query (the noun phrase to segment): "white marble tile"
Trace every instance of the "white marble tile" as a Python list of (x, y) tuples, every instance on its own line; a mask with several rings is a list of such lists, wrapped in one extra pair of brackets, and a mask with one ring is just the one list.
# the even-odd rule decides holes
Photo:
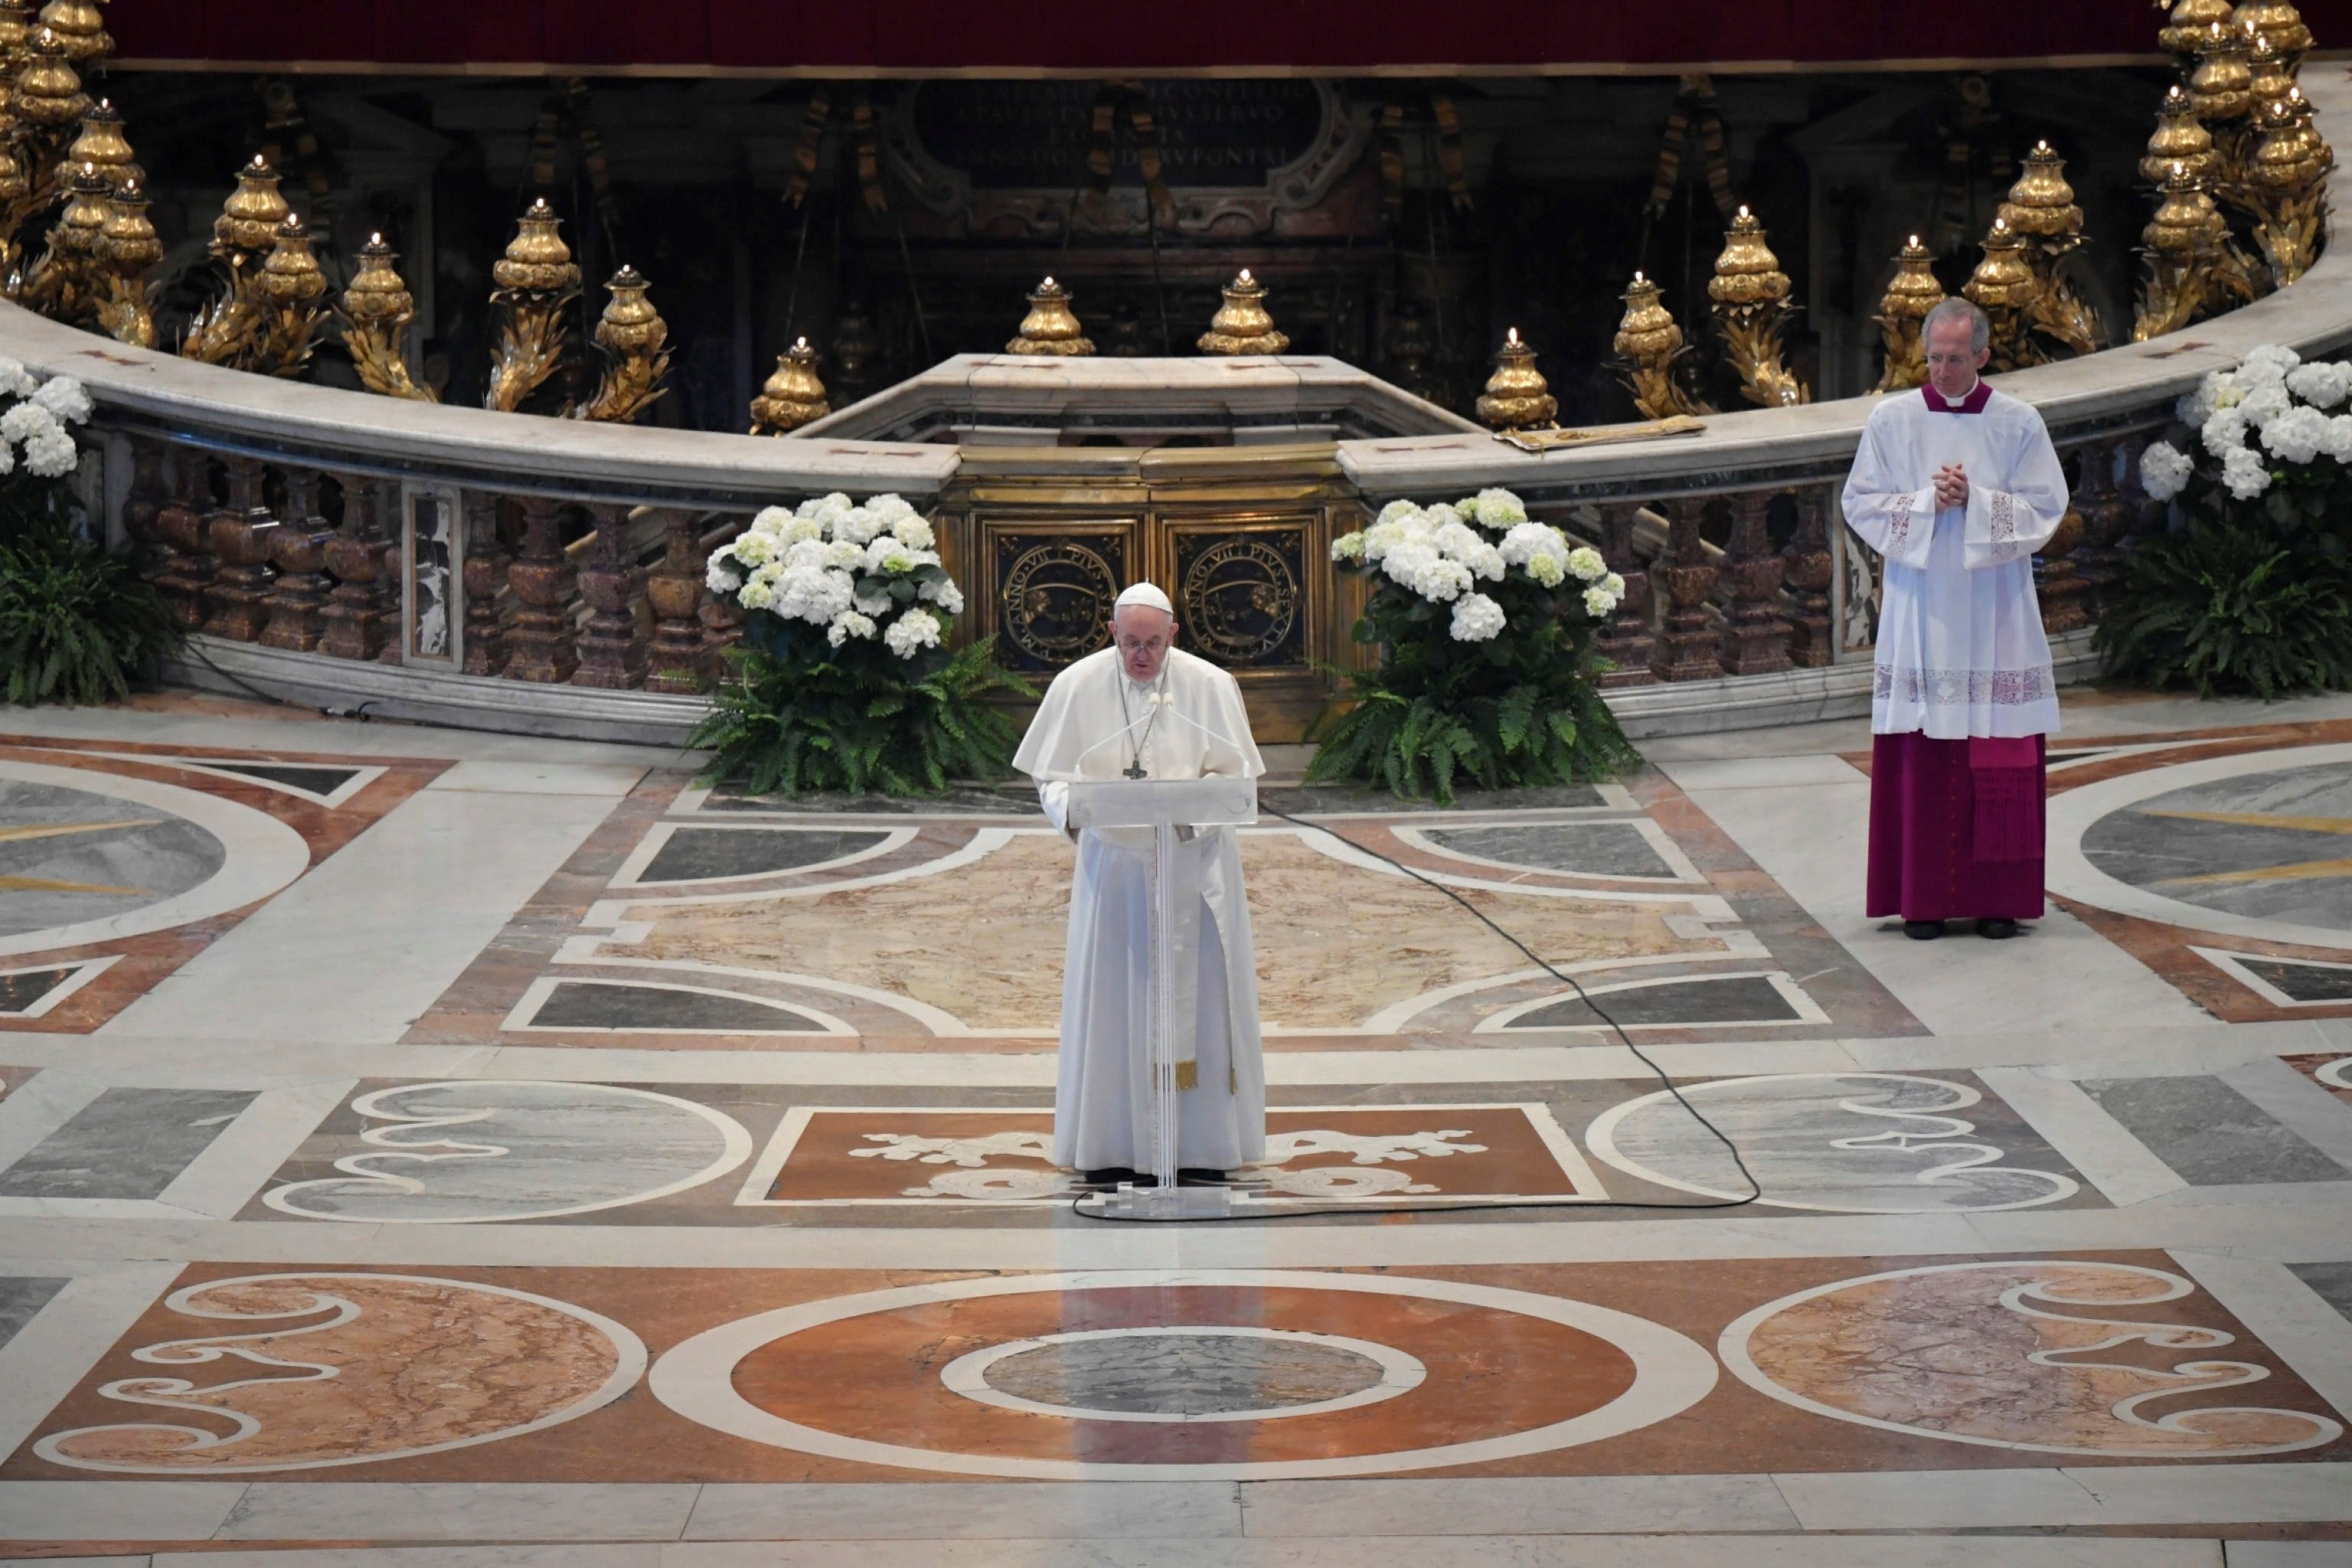
[(1244, 1516), (1233, 1484), (1206, 1482), (1167, 1483), (972, 1484), (706, 1484), (683, 1532), (688, 1541), (1098, 1539), (1127, 1540), (1239, 1536)]
[(230, 1513), (246, 1487), (243, 1481), (0, 1481), (0, 1540), (54, 1542), (78, 1541), (201, 1541), (210, 1538)]
[(152, 1560), (149, 1555), (10, 1558), (12, 1568), (147, 1568)]
[[(47, 1413), (68, 1394), (95, 1363), (168, 1287), (179, 1268), (173, 1263), (112, 1264), (97, 1272), (82, 1272), (89, 1267), (0, 1248), (0, 1268), (34, 1276), (75, 1275), (0, 1351), (0, 1453), (9, 1452), (31, 1436)], [(0, 1521), (7, 1519), (6, 1493), (0, 1489)]]
[(2341, 1518), (2352, 1492), (2352, 1464), (2317, 1463), (2193, 1464), (1875, 1473), (1783, 1473), (1774, 1478), (1806, 1529), (1813, 1531), (1958, 1530), (2112, 1525), (2326, 1521)]
[(1769, 1475), (1667, 1475), (1247, 1483), (1241, 1489), (1246, 1535), (1255, 1537), (1593, 1534), (1639, 1529), (1677, 1532), (1773, 1531), (1801, 1528)]
[(211, 1041), (286, 1040), (396, 1041), (610, 811), (605, 795), (521, 795), (427, 791), (412, 797), (217, 941), (98, 1031), (100, 1039), (142, 1037)]
[[(5, 1170), (64, 1125), (98, 1098), (107, 1086), (103, 1080), (76, 1073), (52, 1070), (42, 1074), (0, 1099), (0, 1171)], [(85, 1043), (81, 1054), (86, 1058), (89, 1053)]]
[(1658, 761), (1654, 764), (1687, 795), (1702, 791), (1790, 786), (1867, 786), (1866, 776), (1841, 756), (1823, 752)]
[(230, 1541), (380, 1540), (390, 1542), (495, 1540), (604, 1542), (675, 1541), (680, 1535), (699, 1489), (692, 1484), (301, 1482), (255, 1481), (217, 1529), (216, 1539)]
[(552, 757), (542, 760), (463, 760), (436, 776), (426, 786), (427, 791), (533, 795), (575, 795), (616, 799), (626, 795), (646, 773), (646, 768), (621, 763), (579, 762)]
[(2352, 1323), (2280, 1262), (2179, 1249), (2170, 1254), (2184, 1270), (2346, 1417), (2352, 1418)]
[(1978, 1072), (1988, 1088), (2011, 1106), (2029, 1124), (2114, 1205), (2126, 1206), (2187, 1189), (2186, 1182), (2135, 1138), (2074, 1083), (2034, 1069), (1988, 1068)]
[(2230, 1541), (2225, 1543), (2226, 1568), (2352, 1568), (2352, 1541), (2297, 1542), (2256, 1541)]
[(215, 1550), (159, 1552), (152, 1556), (150, 1568), (661, 1568), (665, 1548), (658, 1544), (537, 1544), (407, 1547), (301, 1548), (269, 1550)]
[[(1606, 1537), (1459, 1536), (1409, 1538), (1345, 1537), (1309, 1542), (1000, 1541), (824, 1542), (583, 1547), (485, 1546), (157, 1553), (152, 1568), (1363, 1568), (1367, 1563), (1408, 1563), (1414, 1568), (1882, 1568), (1892, 1560), (1917, 1568), (2222, 1568), (2221, 1543), (2213, 1540), (1988, 1538), (1618, 1535)], [(2332, 1559), (2277, 1559), (2279, 1568), (2320, 1568)], [(76, 1567), (108, 1559), (69, 1559)]]

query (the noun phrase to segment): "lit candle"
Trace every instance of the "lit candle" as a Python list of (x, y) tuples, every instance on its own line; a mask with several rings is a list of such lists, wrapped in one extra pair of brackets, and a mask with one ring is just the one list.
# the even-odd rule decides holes
[(1245, 287), (1252, 283), (1252, 278), (1250, 270), (1245, 267), (1240, 272), (1238, 280), (1240, 284)]
[(1041, 292), (1053, 290), (1056, 286), (1054, 279), (1049, 275), (1045, 279), (1041, 287)]
[(796, 338), (794, 347), (795, 351), (803, 351), (809, 348), (809, 340), (803, 335)]
[(1738, 216), (1739, 220), (1747, 220), (1749, 216), (1749, 207), (1743, 203), (1738, 209)]
[(1644, 276), (1641, 269), (1637, 269), (1633, 276), (1633, 284), (1638, 287), (1643, 283)]
[(380, 232), (372, 233), (371, 245), (381, 246), (384, 243), (383, 236)]
[(1507, 342), (1509, 346), (1516, 347), (1519, 342), (1519, 338), (1515, 326), (1507, 331)]
[(1909, 237), (1907, 248), (1918, 248), (1920, 245), (1920, 238), (1916, 233)]

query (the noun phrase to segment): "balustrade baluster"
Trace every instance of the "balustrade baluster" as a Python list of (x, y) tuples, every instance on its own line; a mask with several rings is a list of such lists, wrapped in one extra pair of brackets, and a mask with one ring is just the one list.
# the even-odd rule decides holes
[(592, 612), (577, 643), (578, 666), (571, 683), (585, 687), (618, 689), (635, 688), (645, 680), (646, 649), (633, 605), (638, 576), (628, 544), (628, 526), (635, 513), (626, 505), (596, 502), (591, 506), (596, 542), (588, 568), (577, 574), (579, 594)]
[(488, 491), (470, 489), (465, 491), (463, 583), (465, 597), (464, 642), (464, 670), (468, 674), (490, 678), (504, 672), (509, 655), (505, 638), (503, 594), (509, 563), (499, 525), (499, 499)]
[(278, 526), (265, 502), (266, 470), (258, 460), (247, 458), (228, 458), (227, 502), (206, 516), (207, 540), (220, 567), (205, 597), (209, 611), (203, 629), (207, 633), (246, 642), (257, 641), (268, 618), (267, 601), (274, 578), (269, 563)]
[(1827, 667), (1834, 661), (1834, 632), (1830, 589), (1836, 567), (1829, 535), (1829, 516), (1836, 503), (1829, 487), (1812, 484), (1797, 490), (1798, 528), (1783, 551), (1783, 586), (1788, 590), (1789, 656), (1793, 665), (1808, 668)]
[(666, 551), (664, 561), (647, 575), (646, 591), (656, 622), (653, 634), (646, 690), (689, 694), (703, 686), (704, 629), (698, 616), (705, 592), (705, 559), (699, 546), (694, 515), (684, 508), (665, 510)]
[[(703, 629), (703, 667), (708, 676), (714, 680), (723, 678), (726, 672), (726, 652), (741, 641), (747, 614), (733, 597), (706, 594), (698, 614)], [(724, 536), (730, 541), (741, 532), (742, 523), (739, 521)]]
[(320, 511), (320, 477), (313, 470), (288, 469), (285, 476), (286, 516), (273, 535), (273, 559), (279, 574), (268, 601), (268, 621), (259, 639), (265, 646), (303, 651), (316, 648), (323, 635), (323, 612), (332, 584), (323, 571), (327, 547), (334, 533)]
[[(2032, 569), (2044, 631), (2056, 634), (2077, 630), (2088, 622), (2083, 599), (2087, 585), (2077, 574), (2071, 557), (2085, 533), (2085, 520), (2081, 510), (2070, 501), (2070, 507), (2051, 539), (2037, 552)], [(2096, 448), (2075, 448), (2085, 468), (2092, 467)]]
[(385, 536), (383, 500), (378, 480), (359, 474), (333, 474), (342, 493), (342, 520), (325, 545), (324, 564), (338, 581), (324, 610), (320, 651), (337, 658), (371, 661), (385, 651), (394, 619), (388, 612), (389, 583), (396, 546)]
[(205, 618), (205, 595), (218, 567), (207, 545), (206, 514), (211, 504), (211, 458), (196, 448), (177, 447), (173, 453), (174, 495), (157, 513), (157, 527), (169, 553), (156, 580), (177, 622), (187, 630), (201, 627)]
[(1732, 498), (1734, 522), (1721, 568), (1729, 587), (1729, 605), (1721, 641), (1721, 671), (1738, 677), (1777, 672), (1790, 668), (1790, 627), (1780, 608), (1779, 595), (1785, 567), (1784, 558), (1769, 550), (1768, 510), (1775, 491), (1748, 491)]
[(1660, 680), (1671, 681), (1713, 679), (1723, 674), (1717, 648), (1717, 637), (1706, 605), (1720, 570), (1707, 555), (1700, 531), (1699, 503), (1688, 498), (1675, 504), (1670, 514), (1668, 560), (1654, 565), (1652, 577), (1665, 592), (1668, 606), (1663, 632), (1657, 637), (1652, 668)]
[(509, 567), (508, 579), (518, 604), (508, 635), (510, 656), (505, 674), (509, 679), (542, 683), (568, 682), (578, 666), (572, 601), (577, 575), (564, 551), (561, 535), (561, 502), (551, 498), (530, 497), (523, 500), (524, 531), (522, 548)]
[(1654, 645), (1651, 618), (1652, 588), (1649, 573), (1643, 569), (1633, 542), (1639, 503), (1627, 502), (1603, 506), (1603, 556), (1611, 570), (1623, 578), (1625, 588), (1611, 623), (1595, 643), (1599, 652), (1618, 667), (1601, 677), (1600, 685), (1606, 689), (1653, 683), (1658, 679), (1650, 667)]
[(2112, 601), (2118, 571), (2116, 561), (2119, 544), (2130, 530), (2131, 504), (2116, 482), (2116, 468), (2126, 453), (2126, 442), (2117, 439), (2095, 444), (2084, 451), (2085, 492), (2078, 504), (2085, 523), (2083, 539), (2072, 554), (2076, 574), (2085, 584), (2083, 605), (2095, 622)]
[(132, 475), (121, 512), (124, 533), (131, 542), (132, 561), (141, 576), (153, 583), (168, 563), (169, 552), (159, 524), (160, 512), (173, 500), (167, 476), (168, 452), (161, 442), (138, 437), (131, 441)]

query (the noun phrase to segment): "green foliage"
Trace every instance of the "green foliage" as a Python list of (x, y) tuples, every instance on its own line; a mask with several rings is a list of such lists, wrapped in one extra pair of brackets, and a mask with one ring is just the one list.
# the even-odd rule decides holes
[(127, 556), (85, 542), (74, 531), (75, 508), (64, 480), (19, 473), (0, 481), (0, 699), (11, 704), (103, 702), (127, 697), (133, 687), (155, 682), (164, 656), (179, 646), (182, 635), (160, 594), (139, 576)]
[(1508, 618), (1504, 630), (1487, 641), (1458, 642), (1449, 635), (1450, 609), (1428, 602), (1374, 571), (1365, 615), (1353, 630), (1355, 640), (1381, 647), (1378, 668), (1349, 675), (1350, 707), (1327, 711), (1310, 736), (1320, 744), (1307, 775), (1309, 783), (1355, 778), (1376, 782), (1394, 795), (1452, 804), (1459, 788), (1498, 789), (1553, 785), (1610, 776), (1639, 764), (1640, 759), (1599, 695), (1596, 678), (1610, 667), (1589, 646), (1598, 625), (1582, 607), (1585, 584), (1571, 576), (1549, 590), (1518, 572), (1478, 587), (1501, 604)]
[(2223, 692), (2251, 692), (2265, 700), (2294, 691), (2352, 687), (2352, 571), (2345, 563), (2340, 536), (2332, 531), (2283, 528), (2270, 511), (2293, 508), (2302, 524), (2300, 500), (2273, 489), (2264, 499), (2264, 523), (2198, 516), (2183, 532), (2152, 540), (2122, 557), (2122, 592), (2094, 634), (2110, 675), (2151, 688), (2192, 685), (2202, 698)]
[(714, 708), (688, 740), (690, 745), (717, 751), (706, 780), (741, 776), (751, 792), (880, 794), (901, 796), (940, 793), (956, 779), (987, 780), (1003, 776), (1019, 739), (1019, 730), (984, 700), (993, 692), (1034, 699), (1032, 689), (998, 667), (985, 644), (953, 652), (935, 647), (903, 661), (873, 639), (854, 639), (833, 648), (823, 628), (755, 610), (748, 621), (745, 646), (730, 654), (730, 676), (713, 695)]

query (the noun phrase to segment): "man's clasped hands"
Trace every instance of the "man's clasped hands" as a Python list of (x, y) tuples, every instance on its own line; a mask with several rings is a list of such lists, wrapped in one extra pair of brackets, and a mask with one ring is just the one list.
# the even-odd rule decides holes
[(1966, 506), (1969, 494), (1969, 482), (1962, 465), (1956, 463), (1937, 468), (1934, 477), (1935, 505), (1938, 510)]

